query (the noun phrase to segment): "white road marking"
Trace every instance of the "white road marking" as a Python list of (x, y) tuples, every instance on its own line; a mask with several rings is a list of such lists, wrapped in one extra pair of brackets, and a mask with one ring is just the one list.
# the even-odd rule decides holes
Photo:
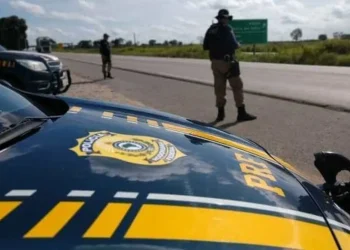
[[(181, 195), (165, 194), (150, 193), (147, 197), (148, 200), (157, 200), (170, 201), (189, 202), (193, 202), (206, 204), (210, 204), (224, 206), (239, 207), (272, 212), (294, 216), (316, 221), (319, 222), (325, 223), (324, 217), (315, 215), (294, 210), (288, 209), (256, 203), (247, 202), (232, 200), (223, 199), (206, 197), (192, 196)], [(350, 230), (349, 226), (334, 220), (328, 220), (329, 224), (348, 230)]]
[(117, 192), (114, 196), (114, 198), (123, 198), (136, 199), (138, 195), (138, 193), (136, 192)]
[(5, 196), (10, 197), (28, 197), (33, 195), (36, 191), (37, 190), (12, 190), (5, 195)]
[(69, 192), (67, 196), (70, 197), (91, 197), (94, 193), (96, 191), (86, 190), (71, 190), (73, 191)]

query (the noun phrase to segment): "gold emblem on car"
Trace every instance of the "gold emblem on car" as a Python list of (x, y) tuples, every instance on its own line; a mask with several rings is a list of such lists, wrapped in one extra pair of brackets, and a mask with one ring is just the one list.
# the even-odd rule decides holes
[(176, 148), (173, 144), (161, 139), (146, 136), (130, 135), (119, 134), (106, 131), (100, 131), (98, 132), (92, 132), (86, 137), (78, 139), (78, 145), (70, 149), (73, 151), (79, 156), (96, 156), (112, 158), (135, 164), (157, 166), (166, 165), (171, 163), (180, 158), (186, 155)]

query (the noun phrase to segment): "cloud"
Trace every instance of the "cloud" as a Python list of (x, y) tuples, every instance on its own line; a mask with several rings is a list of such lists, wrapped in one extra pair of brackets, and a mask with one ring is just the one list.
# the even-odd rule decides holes
[(95, 9), (95, 4), (93, 2), (84, 0), (78, 0), (79, 5), (84, 8), (92, 10)]
[(15, 1), (10, 1), (10, 4), (13, 8), (18, 9), (22, 9), (29, 13), (36, 15), (43, 15), (47, 12), (45, 10), (42, 6), (35, 4), (34, 4), (24, 1), (17, 0)]
[(47, 28), (39, 27), (34, 28), (40, 33), (47, 33), (48, 31), (48, 29)]
[(154, 31), (159, 31), (164, 32), (176, 34), (181, 34), (184, 32), (171, 26), (159, 25), (151, 25), (151, 29), (156, 30)]
[(35, 38), (39, 36), (42, 36), (51, 35), (51, 31), (49, 29), (42, 27), (31, 27), (33, 28), (29, 28), (27, 31), (28, 36), (35, 37)]
[(250, 6), (265, 5), (265, 6), (270, 5), (274, 5), (274, 0), (234, 0), (236, 1), (228, 0), (191, 0), (186, 2), (185, 6), (190, 9), (213, 9), (218, 10), (223, 8), (228, 9), (233, 8), (231, 9), (240, 8), (246, 8)]
[(105, 26), (100, 22), (96, 19), (92, 18), (92, 17), (81, 14), (77, 12), (64, 12), (52, 11), (51, 13), (51, 17), (54, 18), (69, 21), (79, 21), (95, 25), (99, 27), (99, 29), (105, 29)]
[(206, 174), (210, 174), (215, 170), (214, 166), (187, 155), (186, 157), (179, 159), (172, 163), (168, 165), (163, 167), (145, 166), (131, 166), (127, 164), (116, 164), (115, 160), (107, 159), (103, 161), (99, 159), (92, 157), (89, 158), (90, 166), (93, 173), (105, 175), (109, 177), (120, 177), (126, 179), (130, 181), (147, 182), (152, 182), (160, 180), (168, 180), (176, 178), (184, 178), (180, 176), (186, 175), (192, 172)]
[(198, 26), (199, 24), (196, 22), (192, 20), (183, 18), (183, 17), (178, 16), (177, 18), (176, 16), (176, 20), (180, 22), (181, 23), (185, 24), (186, 25)]
[(97, 35), (98, 33), (98, 31), (94, 29), (85, 27), (81, 27), (79, 28), (80, 30), (93, 35)]
[(282, 19), (282, 24), (301, 24), (306, 22), (306, 19), (302, 17), (292, 14), (287, 14), (289, 15), (282, 16), (281, 21)]
[(297, 9), (304, 9), (305, 5), (300, 2), (296, 0), (289, 0), (286, 2), (286, 6), (291, 7)]
[[(78, 42), (80, 34), (86, 36), (90, 34), (78, 28), (82, 26), (96, 30), (101, 35), (106, 32), (128, 40), (133, 38), (135, 32), (137, 40), (142, 43), (152, 39), (159, 41), (175, 39), (185, 42), (198, 42), (196, 36), (203, 35), (220, 8), (227, 8), (235, 19), (246, 19), (265, 18), (269, 20), (269, 40), (290, 40), (289, 34), (293, 25), (302, 28), (305, 39), (317, 38), (319, 34), (325, 33), (330, 37), (334, 31), (342, 31), (346, 33), (349, 28), (350, 18), (350, 0), (335, 0), (331, 2), (324, 0), (287, 0), (283, 1), (277, 0), (147, 0), (122, 1), (118, 0), (102, 0), (102, 4), (94, 0), (72, 0), (60, 1), (38, 0), (0, 0), (1, 4), (0, 9), (5, 13), (12, 13), (25, 18), (30, 29), (39, 26), (49, 29), (55, 35), (67, 39), (66, 29), (75, 34), (74, 42)], [(53, 30), (59, 27), (63, 33)]]
[(333, 16), (339, 19), (350, 18), (350, 3), (349, 6), (348, 6), (344, 4), (342, 5), (337, 5), (333, 7), (331, 11)]
[(124, 30), (119, 28), (113, 28), (111, 32), (111, 34), (115, 36), (120, 35), (127, 33), (128, 32)]
[(112, 17), (108, 16), (96, 16), (96, 19), (103, 21), (117, 22), (118, 20)]
[(69, 37), (74, 37), (74, 33), (70, 32), (64, 31), (63, 30), (59, 28), (55, 28), (54, 31), (64, 36)]
[(92, 24), (99, 24), (97, 20), (91, 17), (81, 14), (77, 12), (64, 12), (52, 11), (51, 13), (52, 17), (59, 19), (66, 20), (74, 20), (86, 22)]

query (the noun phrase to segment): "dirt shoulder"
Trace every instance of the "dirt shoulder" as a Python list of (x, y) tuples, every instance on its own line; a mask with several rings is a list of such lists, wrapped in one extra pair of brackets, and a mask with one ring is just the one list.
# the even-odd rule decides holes
[(98, 100), (118, 103), (131, 105), (141, 107), (146, 107), (143, 103), (130, 99), (114, 91), (107, 86), (101, 81), (93, 81), (89, 79), (84, 78), (73, 73), (72, 78), (72, 85), (67, 93), (63, 94), (65, 96), (90, 99), (93, 100)]

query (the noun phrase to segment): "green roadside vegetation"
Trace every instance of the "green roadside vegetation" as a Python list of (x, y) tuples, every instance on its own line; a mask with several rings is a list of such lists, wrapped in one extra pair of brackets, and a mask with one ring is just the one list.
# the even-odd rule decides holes
[[(295, 42), (273, 42), (263, 45), (256, 45), (256, 54), (253, 56), (253, 45), (247, 45), (243, 46), (238, 50), (237, 57), (240, 61), (255, 62), (281, 63), (294, 64), (342, 66), (350, 66), (350, 40), (344, 40), (332, 39), (334, 40), (320, 41), (313, 41), (307, 42), (303, 41)], [(113, 54), (121, 55), (144, 56), (179, 58), (189, 58), (208, 59), (208, 52), (204, 51), (200, 45), (165, 46), (158, 45), (160, 46), (123, 46), (111, 49)], [(72, 49), (54, 49), (58, 52), (94, 53), (96, 53), (100, 51), (96, 48), (87, 49), (77, 48)]]

